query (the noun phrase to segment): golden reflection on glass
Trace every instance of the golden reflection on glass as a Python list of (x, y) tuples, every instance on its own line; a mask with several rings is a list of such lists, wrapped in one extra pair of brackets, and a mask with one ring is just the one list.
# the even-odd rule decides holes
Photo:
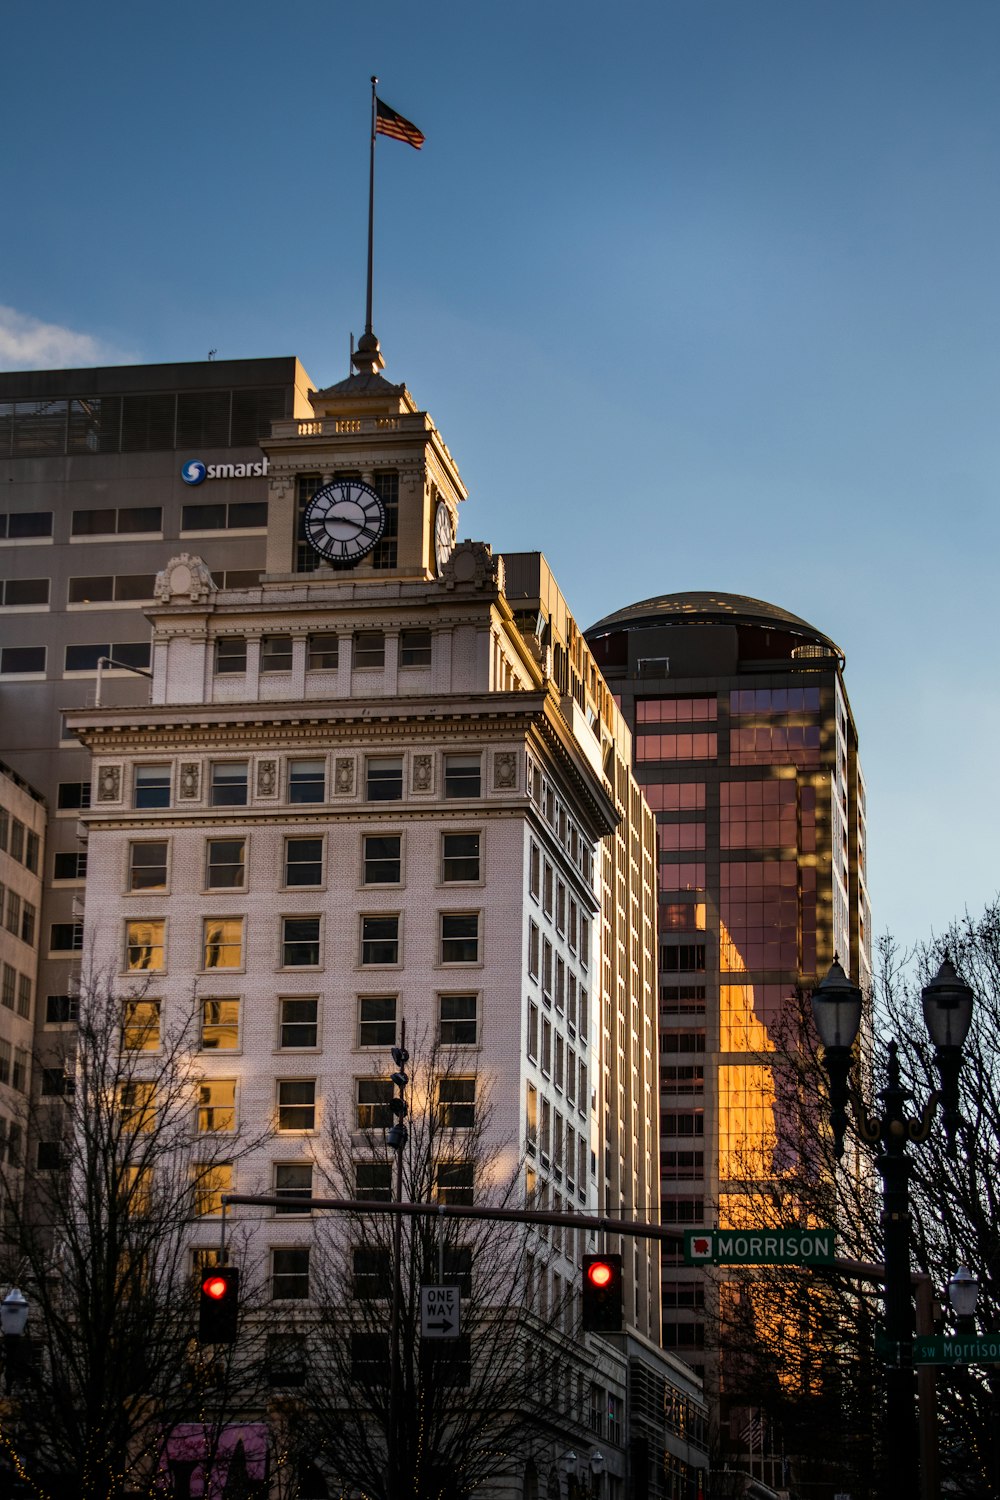
[(777, 1136), (775, 1125), (775, 1105), (776, 1093), (772, 1067), (760, 1064), (720, 1065), (718, 1084), (719, 1150), (719, 1180), (740, 1180), (768, 1178), (773, 1175)]

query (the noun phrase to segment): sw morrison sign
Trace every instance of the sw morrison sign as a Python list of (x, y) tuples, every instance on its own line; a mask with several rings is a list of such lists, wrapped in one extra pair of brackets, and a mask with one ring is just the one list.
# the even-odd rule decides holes
[(689, 1230), (685, 1232), (685, 1263), (689, 1265), (785, 1264), (794, 1265), (831, 1264), (834, 1258), (834, 1231), (830, 1229), (803, 1230), (796, 1228), (782, 1228), (774, 1230), (757, 1231), (713, 1230)]

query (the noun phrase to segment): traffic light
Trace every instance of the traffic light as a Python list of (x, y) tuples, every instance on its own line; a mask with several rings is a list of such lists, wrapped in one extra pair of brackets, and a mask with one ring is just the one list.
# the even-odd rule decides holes
[(390, 1109), (394, 1120), (387, 1133), (387, 1142), (391, 1148), (400, 1150), (406, 1145), (408, 1134), (405, 1122), (408, 1112), (408, 1106), (405, 1096), (405, 1090), (409, 1082), (409, 1078), (405, 1071), (405, 1065), (409, 1058), (409, 1053), (404, 1047), (394, 1046), (391, 1050), (391, 1056), (397, 1070), (391, 1075), (391, 1081), (397, 1091), (390, 1102)]
[(204, 1344), (233, 1343), (237, 1336), (239, 1289), (239, 1270), (236, 1266), (224, 1265), (204, 1272), (201, 1283), (199, 1310), (199, 1342)]
[(619, 1253), (583, 1256), (582, 1313), (582, 1326), (585, 1331), (602, 1332), (621, 1331), (623, 1315), (622, 1258)]

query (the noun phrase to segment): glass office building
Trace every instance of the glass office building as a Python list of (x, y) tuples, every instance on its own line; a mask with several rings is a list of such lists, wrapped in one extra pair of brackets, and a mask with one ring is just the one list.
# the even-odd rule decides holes
[[(799, 1115), (776, 1063), (801, 991), (811, 988), (836, 956), (862, 986), (870, 976), (870, 920), (865, 867), (865, 795), (855, 726), (844, 683), (844, 656), (831, 639), (801, 619), (769, 603), (730, 594), (682, 593), (642, 601), (603, 619), (586, 632), (589, 644), (634, 734), (635, 774), (657, 819), (659, 848), (658, 901), (662, 1206), (664, 1222), (684, 1227), (738, 1224), (748, 1182), (772, 1186), (794, 1168)], [(663, 1343), (712, 1378), (705, 1336), (706, 1301), (715, 1295), (702, 1274), (665, 1245), (663, 1271)]]

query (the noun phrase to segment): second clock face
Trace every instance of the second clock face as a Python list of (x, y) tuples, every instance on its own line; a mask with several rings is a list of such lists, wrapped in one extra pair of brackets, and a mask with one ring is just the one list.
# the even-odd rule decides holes
[(438, 576), (441, 575), (455, 545), (455, 528), (449, 509), (443, 501), (439, 501), (436, 508), (434, 531), (435, 557)]
[(356, 562), (372, 550), (383, 534), (386, 522), (385, 508), (378, 494), (369, 486), (357, 480), (339, 480), (328, 484), (316, 492), (309, 503), (304, 516), (304, 526), (306, 538), (315, 551), (330, 561)]

